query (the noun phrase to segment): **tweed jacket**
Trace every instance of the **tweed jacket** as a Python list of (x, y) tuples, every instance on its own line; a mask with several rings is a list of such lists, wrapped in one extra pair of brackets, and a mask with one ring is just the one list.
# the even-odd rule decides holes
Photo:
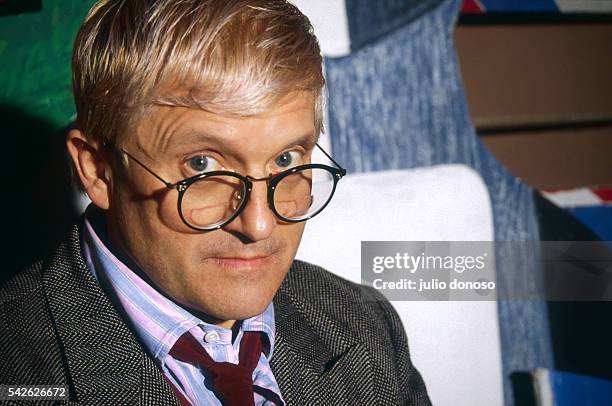
[[(79, 226), (75, 226), (70, 235), (49, 260), (37, 263), (14, 277), (0, 288), (0, 384), (19, 385), (52, 384), (69, 386), (70, 403), (98, 405), (179, 405), (178, 400), (151, 356), (146, 353), (120, 312), (105, 294), (87, 268), (81, 252)], [(271, 366), (287, 405), (430, 405), (423, 379), (410, 361), (406, 337), (397, 314), (378, 292), (346, 281), (318, 267), (296, 260), (274, 298), (277, 333), (275, 349)]]

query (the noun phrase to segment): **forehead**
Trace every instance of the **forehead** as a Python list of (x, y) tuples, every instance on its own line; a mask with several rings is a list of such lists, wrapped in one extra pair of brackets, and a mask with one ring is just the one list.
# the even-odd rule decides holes
[(315, 110), (313, 96), (309, 93), (293, 93), (284, 98), (265, 112), (253, 116), (241, 117), (229, 114), (215, 113), (195, 108), (163, 106), (151, 106), (143, 116), (137, 126), (134, 142), (138, 148), (152, 154), (179, 152), (201, 146), (246, 152), (253, 150), (275, 150), (297, 141), (311, 143), (313, 147), (316, 141), (315, 126)]

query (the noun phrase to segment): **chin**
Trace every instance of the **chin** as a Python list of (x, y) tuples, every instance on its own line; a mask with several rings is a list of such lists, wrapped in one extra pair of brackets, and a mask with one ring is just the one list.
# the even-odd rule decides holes
[(205, 303), (200, 299), (193, 301), (194, 305), (190, 306), (200, 318), (205, 319), (221, 321), (234, 320), (244, 320), (263, 313), (272, 301), (275, 292), (270, 293), (254, 290), (247, 290), (242, 289), (232, 292), (228, 291), (211, 296), (209, 291), (207, 296), (205, 291), (201, 297), (208, 299)]
[(272, 298), (268, 299), (266, 298), (253, 301), (240, 301), (240, 303), (233, 303), (231, 309), (225, 309), (222, 313), (224, 320), (242, 320), (250, 318), (260, 314), (264, 312), (272, 300)]
[(284, 278), (289, 267), (278, 263), (278, 257), (264, 268), (255, 270), (249, 269), (225, 269), (210, 263), (206, 270), (215, 276), (204, 281), (196, 276), (181, 284), (182, 289), (177, 289), (178, 293), (183, 293), (182, 298), (187, 305), (202, 316), (207, 315), (211, 318), (222, 321), (231, 320), (244, 320), (263, 313), (272, 301)]

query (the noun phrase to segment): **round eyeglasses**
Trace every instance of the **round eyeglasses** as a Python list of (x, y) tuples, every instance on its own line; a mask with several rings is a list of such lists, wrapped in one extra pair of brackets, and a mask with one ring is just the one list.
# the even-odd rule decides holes
[(217, 171), (205, 172), (172, 184), (165, 180), (124, 149), (119, 150), (162, 182), (168, 188), (178, 190), (178, 210), (180, 218), (190, 228), (201, 231), (209, 231), (221, 228), (235, 219), (247, 205), (255, 181), (266, 181), (268, 188), (267, 196), (270, 209), (277, 217), (286, 222), (294, 223), (308, 220), (322, 211), (330, 201), (335, 191), (337, 183), (347, 172), (326, 152), (318, 144), (314, 144), (338, 167), (333, 167), (321, 164), (309, 164), (297, 166), (276, 174), (261, 178), (246, 176), (230, 171)]

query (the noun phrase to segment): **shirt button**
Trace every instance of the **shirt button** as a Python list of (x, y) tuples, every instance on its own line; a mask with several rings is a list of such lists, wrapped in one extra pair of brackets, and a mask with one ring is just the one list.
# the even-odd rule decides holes
[(216, 331), (212, 330), (214, 331), (210, 331), (205, 334), (204, 339), (207, 343), (214, 343), (218, 341), (219, 339), (219, 335)]

